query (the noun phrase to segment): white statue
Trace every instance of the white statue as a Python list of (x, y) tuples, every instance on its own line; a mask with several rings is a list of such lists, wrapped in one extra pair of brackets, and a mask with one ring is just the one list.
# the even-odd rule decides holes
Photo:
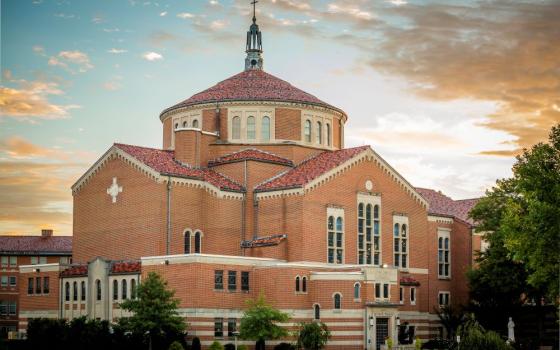
[(507, 326), (508, 328), (508, 338), (509, 342), (515, 342), (514, 331), (515, 324), (514, 323), (511, 316), (510, 318), (509, 316), (509, 321)]

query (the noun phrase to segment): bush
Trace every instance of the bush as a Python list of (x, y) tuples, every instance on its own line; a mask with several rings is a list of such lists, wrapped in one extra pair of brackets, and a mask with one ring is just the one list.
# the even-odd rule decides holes
[(288, 343), (283, 342), (278, 344), (274, 347), (274, 350), (294, 350), (297, 348), (293, 345)]
[(327, 327), (324, 323), (320, 322), (315, 322), (305, 323), (305, 322), (300, 324), (300, 328), (298, 334), (298, 346), (307, 349), (322, 349), (326, 344), (331, 335)]
[(513, 348), (504, 341), (496, 332), (490, 331), (485, 332), (483, 329), (471, 329), (461, 341), (459, 345), (460, 349), (479, 350), (512, 350)]
[(217, 342), (219, 341), (215, 341), (210, 345), (209, 350), (224, 350), (224, 348), (221, 343)]
[(197, 337), (195, 337), (192, 342), (191, 350), (201, 350), (201, 346), (200, 339)]
[(229, 343), (224, 346), (224, 350), (235, 350), (235, 345), (231, 343)]
[(237, 349), (240, 350), (248, 350), (248, 347), (245, 345), (238, 345)]
[(180, 342), (176, 341), (175, 341), (169, 345), (169, 350), (184, 350), (184, 348)]

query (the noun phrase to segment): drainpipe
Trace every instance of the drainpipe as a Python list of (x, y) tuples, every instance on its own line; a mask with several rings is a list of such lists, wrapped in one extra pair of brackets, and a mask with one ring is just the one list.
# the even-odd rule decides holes
[(170, 176), (168, 176), (167, 189), (167, 223), (166, 228), (167, 226), (166, 243), (166, 255), (170, 255), (171, 232), (171, 183)]
[(258, 204), (259, 206), (256, 193), (253, 193), (253, 239), (256, 239), (258, 236)]
[[(247, 196), (247, 192), (245, 192), (242, 203), (242, 214), (241, 212), (242, 218), (241, 239), (242, 243), (245, 239), (246, 235), (246, 212)], [(247, 189), (247, 162), (245, 159), (244, 164), (244, 177), (243, 184), (245, 189)], [(244, 257), (245, 253), (245, 250), (246, 249), (242, 248), (242, 254)]]
[(220, 108), (217, 102), (216, 105), (215, 111), (216, 121), (216, 129), (218, 136), (222, 136), (220, 134), (221, 126), (220, 109)]

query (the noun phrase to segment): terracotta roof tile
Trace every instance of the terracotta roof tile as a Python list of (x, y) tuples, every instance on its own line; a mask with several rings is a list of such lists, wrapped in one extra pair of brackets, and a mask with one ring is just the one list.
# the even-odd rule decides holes
[(410, 276), (404, 276), (400, 278), (400, 285), (405, 286), (419, 286), (420, 284), (420, 282), (414, 278)]
[(259, 247), (272, 246), (277, 245), (287, 238), (287, 234), (280, 234), (278, 235), (273, 235), (265, 237), (259, 237), (252, 240), (247, 240), (242, 242), (241, 245), (244, 248), (250, 248)]
[(85, 276), (87, 276), (88, 272), (88, 265), (86, 264), (76, 264), (70, 266), (64, 270), (60, 272), (60, 276), (63, 277)]
[(244, 188), (239, 184), (219, 173), (206, 168), (193, 168), (184, 165), (178, 162), (174, 159), (174, 151), (149, 148), (115, 143), (115, 146), (149, 167), (162, 174), (167, 175), (190, 178), (205, 181), (221, 189), (238, 192), (243, 192)]
[(141, 270), (141, 262), (139, 261), (114, 261), (112, 262), (111, 263), (111, 273), (114, 274), (122, 274), (140, 272)]
[(440, 192), (431, 189), (421, 188), (415, 188), (429, 203), (429, 213), (434, 214), (454, 217), (473, 225), (474, 221), (468, 217), (468, 213), (480, 199), (474, 199), (454, 200)]
[(320, 100), (316, 97), (293, 86), (289, 83), (261, 70), (248, 70), (242, 72), (222, 81), (206, 90), (196, 94), (189, 98), (163, 111), (162, 114), (174, 109), (198, 104), (209, 103), (215, 103), (225, 101), (278, 101), (304, 103), (321, 106), (343, 112), (339, 109)]
[(370, 148), (368, 145), (359, 147), (344, 149), (336, 151), (325, 151), (301, 163), (294, 168), (287, 171), (257, 186), (254, 191), (262, 192), (302, 187), (316, 178), (366, 150)]
[(42, 236), (0, 236), (0, 254), (8, 254), (31, 255), (39, 254), (52, 255), (69, 255), (72, 251), (72, 236), (50, 236), (46, 237)]
[(224, 164), (238, 162), (248, 160), (260, 161), (261, 162), (273, 163), (292, 167), (293, 163), (291, 160), (266, 152), (256, 149), (247, 149), (236, 152), (217, 158), (213, 160), (209, 161), (208, 166), (210, 167), (219, 165)]

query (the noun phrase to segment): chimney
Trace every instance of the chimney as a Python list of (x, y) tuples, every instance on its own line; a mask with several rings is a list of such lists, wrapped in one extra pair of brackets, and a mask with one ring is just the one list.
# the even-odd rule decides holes
[(41, 236), (44, 237), (51, 237), (53, 234), (53, 230), (51, 229), (42, 229), (41, 232)]

